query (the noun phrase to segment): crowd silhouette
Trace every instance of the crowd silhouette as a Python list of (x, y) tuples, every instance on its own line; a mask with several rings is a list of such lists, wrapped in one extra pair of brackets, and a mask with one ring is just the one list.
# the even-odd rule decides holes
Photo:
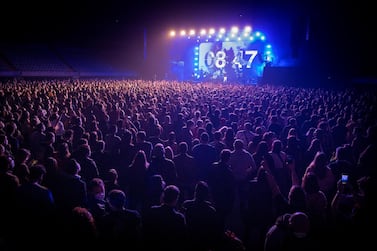
[[(56, 247), (101, 249), (122, 247), (126, 250), (226, 251), (329, 250), (354, 246), (364, 249), (373, 243), (373, 231), (376, 221), (377, 105), (377, 93), (373, 87), (317, 88), (219, 83), (197, 83), (166, 81), (100, 79), (66, 79), (26, 80), (18, 79), (0, 81), (0, 249), (5, 251), (18, 250), (22, 247), (39, 250), (49, 250)], [(343, 173), (349, 176), (348, 182), (341, 182)]]

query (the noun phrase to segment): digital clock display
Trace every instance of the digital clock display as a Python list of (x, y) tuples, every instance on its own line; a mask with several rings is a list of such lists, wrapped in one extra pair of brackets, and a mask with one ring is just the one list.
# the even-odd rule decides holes
[(252, 43), (249, 41), (222, 41), (220, 42), (204, 42), (199, 44), (199, 61), (198, 63), (199, 77), (204, 79), (221, 80), (219, 81), (229, 80), (252, 79), (262, 76), (263, 68), (266, 62), (263, 47), (258, 43)]

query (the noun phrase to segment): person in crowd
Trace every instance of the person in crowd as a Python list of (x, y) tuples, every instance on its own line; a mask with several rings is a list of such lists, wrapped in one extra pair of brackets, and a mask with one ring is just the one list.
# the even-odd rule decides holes
[(81, 169), (80, 164), (73, 158), (69, 160), (68, 159), (67, 163), (61, 171), (58, 178), (58, 183), (55, 190), (54, 197), (58, 212), (62, 216), (61, 218), (63, 225), (66, 216), (70, 215), (73, 208), (77, 206), (84, 207), (87, 205), (87, 185), (86, 181), (82, 180), (79, 174)]
[(234, 150), (231, 151), (230, 155), (229, 164), (233, 174), (235, 178), (236, 190), (236, 197), (235, 210), (240, 211), (236, 214), (240, 215), (240, 220), (242, 223), (245, 218), (247, 213), (248, 201), (248, 197), (249, 181), (254, 177), (257, 172), (257, 167), (255, 163), (254, 159), (251, 153), (244, 149), (244, 144), (242, 140), (236, 139), (234, 142)]
[(18, 178), (21, 184), (27, 183), (29, 179), (29, 175), (30, 173), (29, 169), (30, 163), (31, 153), (28, 149), (24, 148), (20, 148), (15, 155), (15, 165), (13, 170), (13, 174), (15, 174)]
[(154, 146), (154, 147), (151, 160), (149, 166), (147, 174), (149, 177), (156, 174), (160, 174), (163, 178), (167, 185), (176, 185), (177, 183), (177, 172), (175, 164), (173, 160), (167, 158), (165, 154), (166, 154), (164, 145), (160, 143), (159, 143)]
[(108, 207), (109, 207), (106, 200), (107, 192), (106, 194), (106, 189), (104, 181), (100, 178), (97, 177), (87, 182), (87, 202), (85, 206), (90, 212), (95, 220), (97, 220), (104, 215), (108, 211)]
[(104, 177), (103, 180), (104, 181), (106, 196), (111, 190), (116, 189), (123, 190), (122, 187), (119, 182), (119, 175), (116, 169), (112, 168), (110, 169), (109, 169), (107, 173), (103, 176), (101, 177)]
[(137, 250), (143, 250), (142, 233), (143, 229), (142, 222), (142, 217), (140, 212), (126, 208), (126, 195), (123, 191), (116, 189), (109, 191), (107, 199), (109, 206), (109, 211), (98, 220), (98, 224), (99, 236), (101, 244), (110, 248), (114, 249), (124, 245), (130, 249)]
[(172, 150), (174, 155), (177, 155), (179, 152), (179, 143), (177, 141), (176, 135), (174, 131), (170, 131), (168, 134), (167, 138), (163, 143), (165, 147), (171, 147)]
[(161, 197), (166, 186), (166, 182), (164, 181), (162, 176), (158, 174), (155, 174), (148, 178), (147, 180), (146, 195), (144, 207), (141, 213), (144, 214), (149, 208), (153, 206), (158, 205), (161, 203)]
[(283, 144), (281, 140), (277, 139), (273, 141), (271, 150), (269, 153), (271, 156), (273, 160), (273, 165), (269, 167), (276, 180), (284, 196), (287, 196), (289, 190), (291, 186), (289, 169), (286, 163), (287, 163), (287, 155), (283, 148)]
[(77, 206), (73, 208), (71, 213), (68, 219), (69, 219), (68, 225), (66, 231), (64, 240), (60, 240), (60, 248), (64, 248), (81, 247), (92, 250), (98, 250), (100, 249), (98, 224), (95, 218), (89, 209), (83, 207)]
[(208, 184), (203, 181), (198, 181), (195, 186), (195, 192), (193, 198), (185, 200), (182, 204), (181, 210), (185, 216), (188, 230), (188, 245), (190, 246), (189, 250), (206, 251), (215, 249), (219, 240), (224, 232), (222, 227), (219, 223), (217, 212), (210, 200), (210, 190)]
[(148, 162), (150, 162), (152, 157), (152, 151), (154, 147), (152, 143), (151, 142), (147, 140), (147, 136), (145, 131), (142, 130), (137, 132), (136, 136), (135, 149), (138, 150), (142, 150), (145, 152), (147, 159)]
[(94, 178), (98, 178), (100, 174), (97, 165), (95, 161), (91, 156), (92, 151), (89, 144), (82, 144), (77, 147), (77, 149), (74, 153), (75, 158), (78, 162), (80, 165), (81, 169), (79, 173), (81, 177), (85, 182), (89, 182)]
[(322, 151), (321, 141), (317, 138), (315, 138), (311, 140), (309, 145), (305, 150), (303, 154), (303, 166), (306, 168), (312, 162), (314, 158), (317, 153)]
[[(258, 143), (264, 139), (270, 148), (274, 139), (283, 141), (283, 151), (290, 154), (297, 151), (290, 147), (287, 136), (296, 130), (296, 138), (303, 144), (304, 158), (301, 168), (296, 157), (296, 170), (300, 181), (304, 183), (305, 169), (313, 162), (317, 162), (311, 171), (317, 173), (321, 188), (324, 182), (318, 169), (329, 168), (328, 163), (317, 166), (321, 160), (313, 161), (318, 152), (325, 152), (327, 163), (337, 153), (336, 144), (345, 147), (350, 144), (352, 155), (347, 147), (347, 161), (353, 158), (354, 172), (349, 173), (356, 201), (351, 220), (353, 241), (362, 248), (371, 243), (374, 235), (367, 230), (375, 225), (375, 181), (376, 171), (374, 167), (376, 152), (376, 120), (375, 89), (355, 87), (338, 89), (290, 87), (286, 86), (252, 85), (204, 82), (198, 85), (182, 81), (153, 81), (126, 79), (76, 79), (31, 80), (25, 79), (1, 80), (0, 101), (0, 193), (3, 202), (0, 211), (0, 237), (7, 249), (17, 239), (15, 217), (14, 191), (20, 184), (14, 166), (18, 149), (27, 149), (32, 155), (27, 163), (30, 169), (33, 159), (46, 167), (47, 172), (42, 184), (51, 190), (59, 212), (64, 208), (64, 218), (60, 213), (58, 218), (59, 226), (68, 230), (62, 233), (60, 243), (68, 237), (72, 211), (76, 206), (83, 207), (85, 186), (80, 180), (77, 165), (71, 165), (79, 145), (86, 142), (92, 147), (109, 133), (111, 125), (116, 125), (119, 130), (115, 135), (121, 137), (121, 147), (117, 156), (111, 158), (105, 152), (106, 145), (99, 146), (100, 158), (94, 157), (97, 150), (93, 148), (93, 158), (98, 165), (100, 177), (104, 178), (108, 170), (114, 167), (119, 173), (119, 182), (125, 187), (126, 176), (124, 171), (130, 165), (137, 151), (143, 149), (147, 155), (147, 159), (150, 163), (154, 144), (142, 143), (148, 140), (145, 134), (142, 141), (136, 135), (148, 132), (148, 138), (159, 120), (164, 121), (165, 116), (171, 117), (167, 125), (162, 124), (164, 141), (171, 131), (176, 135), (176, 147), (181, 141), (182, 128), (191, 120), (199, 127), (194, 130), (194, 137), (188, 150), (197, 164), (201, 180), (207, 181), (211, 192), (220, 189), (204, 178), (214, 162), (221, 162), (221, 149), (216, 147), (212, 158), (212, 150), (203, 150), (201, 134), (220, 132), (222, 140), (226, 130), (231, 129), (228, 143), (234, 141), (244, 128), (245, 122), (250, 122), (256, 135), (246, 149), (253, 154)], [(257, 187), (267, 195), (256, 200), (249, 199), (249, 208), (261, 204), (259, 212), (269, 214), (271, 209), (276, 212), (305, 212), (311, 220), (313, 206), (300, 204), (303, 186), (292, 185), (289, 191), (282, 188), (271, 190), (271, 185), (264, 191), (261, 184), (249, 189)], [(242, 249), (241, 241), (250, 248), (250, 239), (236, 232), (239, 223), (230, 218), (227, 227), (232, 227), (219, 240), (218, 250), (230, 250), (232, 245)], [(152, 205), (159, 205), (164, 182), (161, 175), (157, 174), (147, 178), (147, 201), (144, 208), (148, 208)], [(328, 223), (321, 226), (314, 221), (310, 228), (311, 236), (324, 243), (331, 240), (336, 248), (340, 238), (332, 238), (328, 235), (319, 233), (328, 233)], [(332, 200), (331, 195), (326, 198), (328, 202), (327, 213), (332, 229), (340, 229), (339, 213), (348, 212), (348, 205), (341, 204), (336, 214), (332, 214), (329, 205)], [(56, 133), (56, 142), (52, 144), (56, 151), (53, 156), (46, 159), (43, 145), (50, 132)], [(276, 208), (276, 199), (287, 197), (290, 205), (283, 210)], [(336, 129), (338, 118), (346, 120), (347, 136), (344, 142), (344, 127)], [(289, 192), (283, 196), (273, 196), (273, 205), (264, 201), (270, 199), (268, 191), (274, 194), (283, 191)], [(281, 128), (268, 126), (275, 115)], [(258, 221), (249, 221), (252, 230), (261, 229)], [(265, 223), (266, 218), (272, 226), (276, 218), (257, 216)], [(297, 120), (295, 130), (287, 127), (291, 120)], [(63, 124), (54, 132), (53, 124), (58, 120)], [(336, 192), (336, 181), (341, 173), (337, 170), (332, 197)], [(183, 201), (185, 191), (181, 191), (178, 205)], [(258, 169), (269, 161), (264, 160), (257, 165)], [(213, 199), (217, 214), (221, 210)], [(227, 148), (232, 150), (233, 144), (227, 144)], [(57, 177), (50, 180), (49, 173)], [(232, 216), (240, 218), (234, 210)], [(94, 130), (98, 137), (91, 137)], [(194, 155), (194, 146), (198, 147)], [(73, 171), (67, 173), (71, 166)]]
[(307, 202), (307, 213), (311, 222), (313, 238), (320, 239), (326, 237), (329, 227), (329, 204), (330, 206), (329, 200), (325, 193), (321, 189), (319, 183), (319, 179), (316, 174), (312, 172), (308, 172), (303, 178), (302, 182), (302, 186), (306, 194)]
[(52, 191), (48, 188), (42, 185), (46, 169), (42, 164), (35, 164), (30, 167), (30, 173), (28, 181), (19, 186), (16, 192), (16, 207), (18, 231), (17, 236), (22, 240), (27, 241), (30, 246), (36, 248), (44, 250), (47, 250), (51, 247), (45, 242), (40, 242), (39, 237), (42, 236), (49, 239), (54, 237), (53, 234), (56, 229), (56, 207), (54, 197)]
[[(350, 146), (341, 146), (336, 148), (335, 156), (329, 161), (328, 166), (331, 170), (334, 175), (335, 180), (337, 181), (340, 179), (342, 174), (346, 174), (350, 175), (351, 178), (354, 178), (356, 170), (355, 171), (356, 166), (354, 162), (349, 161), (349, 155), (352, 155), (352, 150)], [(352, 183), (356, 185), (356, 180), (353, 180)]]
[(192, 144), (193, 138), (194, 140), (193, 131), (195, 127), (195, 124), (193, 120), (187, 120), (186, 124), (184, 125), (180, 131), (179, 140), (179, 142), (186, 142), (188, 146), (189, 149), (191, 150), (193, 146)]
[(264, 251), (285, 251), (292, 250), (290, 251), (308, 250), (315, 251), (319, 247), (317, 243), (313, 240), (310, 234), (311, 227), (309, 217), (303, 212), (298, 211), (290, 214), (285, 214), (277, 218), (276, 222), (270, 227), (266, 235), (264, 243)]
[(127, 207), (131, 209), (141, 211), (144, 206), (146, 194), (149, 168), (150, 164), (147, 160), (146, 154), (143, 150), (139, 150), (134, 157), (134, 159), (128, 168), (126, 175), (126, 182), (125, 191), (128, 197), (128, 202)]
[(336, 189), (336, 178), (331, 170), (328, 165), (329, 164), (329, 160), (327, 156), (324, 152), (317, 152), (313, 160), (306, 169), (305, 172), (303, 179), (308, 173), (314, 173), (317, 177), (320, 188), (321, 191), (324, 192), (327, 198), (332, 198)]
[(229, 217), (233, 210), (235, 202), (237, 189), (235, 176), (231, 168), (229, 163), (231, 155), (231, 151), (228, 149), (223, 149), (220, 156), (220, 161), (213, 163), (210, 170), (208, 178), (208, 183), (214, 204), (218, 214), (219, 219), (225, 231), (229, 222)]
[(12, 173), (13, 167), (12, 160), (11, 156), (3, 154), (0, 157), (0, 195), (2, 199), (2, 207), (0, 207), (0, 236), (5, 239), (6, 242), (10, 242), (14, 241), (14, 235), (17, 231), (17, 226), (13, 223), (18, 214), (15, 214), (14, 201), (16, 201), (16, 192), (18, 188), (21, 184), (17, 176)]
[(180, 193), (180, 191), (178, 187), (174, 185), (167, 185), (164, 189), (162, 195), (161, 204), (150, 207), (143, 217), (143, 230), (144, 242), (147, 249), (170, 251), (179, 250), (186, 250), (188, 246), (188, 230), (185, 216), (177, 209)]
[(188, 153), (188, 146), (186, 142), (183, 141), (179, 143), (179, 151), (177, 155), (172, 159), (175, 164), (177, 172), (177, 185), (181, 192), (181, 200), (183, 201), (193, 197), (196, 184), (199, 179), (198, 176), (198, 172), (195, 161), (193, 156)]
[(272, 157), (269, 153), (269, 150), (268, 145), (266, 141), (261, 141), (257, 144), (255, 152), (252, 155), (256, 165), (257, 169), (261, 166), (262, 162), (263, 161), (267, 161), (269, 162), (269, 166), (271, 166), (273, 165), (273, 161)]
[(356, 177), (357, 179), (365, 176), (369, 176), (376, 177), (376, 171), (373, 164), (370, 163), (376, 163), (377, 149), (377, 123), (376, 125), (370, 126), (367, 129), (367, 136), (368, 144), (364, 150), (360, 153), (359, 158), (357, 162), (357, 173)]
[(221, 131), (217, 130), (216, 132), (215, 130), (213, 137), (213, 141), (209, 142), (209, 144), (213, 146), (216, 150), (217, 154), (217, 160), (221, 159), (220, 158), (220, 154), (222, 150), (226, 148), (226, 146), (224, 142), (222, 141), (223, 137)]
[(245, 222), (245, 229), (243, 239), (247, 248), (250, 249), (262, 250), (265, 236), (269, 228), (275, 221), (277, 216), (277, 212), (275, 204), (275, 196), (277, 192), (273, 189), (278, 189), (278, 185), (272, 187), (271, 184), (270, 179), (274, 179), (274, 177), (270, 170), (268, 163), (263, 161), (261, 167), (259, 167), (257, 174), (249, 183), (247, 215)]
[(200, 136), (200, 143), (196, 145), (192, 148), (192, 156), (194, 157), (195, 163), (196, 166), (199, 173), (198, 174), (199, 179), (204, 181), (208, 181), (208, 173), (211, 166), (214, 162), (218, 160), (217, 157), (217, 152), (215, 148), (211, 145), (209, 143), (209, 136), (207, 132), (203, 132)]

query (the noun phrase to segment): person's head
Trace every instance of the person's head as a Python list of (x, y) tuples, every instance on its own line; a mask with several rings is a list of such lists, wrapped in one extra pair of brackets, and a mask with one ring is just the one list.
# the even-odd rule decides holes
[(183, 141), (179, 143), (179, 147), (178, 150), (179, 148), (179, 153), (184, 154), (188, 152), (188, 146), (187, 142)]
[(15, 159), (17, 163), (24, 163), (28, 161), (31, 156), (31, 154), (30, 150), (29, 150), (25, 148), (20, 148), (17, 152), (16, 154), (16, 158)]
[(297, 132), (296, 128), (293, 127), (289, 129), (288, 133), (288, 137), (292, 136), (296, 137), (297, 136)]
[(198, 181), (195, 187), (195, 199), (199, 201), (204, 201), (208, 199), (209, 197), (209, 189), (208, 184), (204, 181)]
[(78, 175), (81, 169), (81, 167), (79, 163), (76, 159), (72, 158), (70, 159), (69, 159), (64, 167), (64, 170), (67, 174), (72, 175)]
[(202, 132), (200, 135), (200, 142), (206, 144), (209, 142), (209, 134), (206, 132)]
[(230, 160), (231, 152), (229, 149), (223, 149), (220, 154), (220, 158), (221, 162), (227, 163)]
[(278, 116), (276, 115), (272, 115), (270, 119), (271, 124), (275, 124), (278, 123)]
[(164, 188), (165, 190), (166, 184), (162, 176), (158, 174), (155, 174), (150, 177), (148, 185), (150, 190), (153, 191), (155, 191), (162, 192)]
[(82, 158), (86, 158), (91, 156), (91, 149), (89, 144), (82, 144), (78, 146), (77, 152), (78, 156)]
[(244, 148), (244, 144), (242, 140), (240, 139), (236, 139), (233, 144), (234, 149), (237, 150), (242, 150)]
[(43, 180), (45, 173), (46, 175), (46, 170), (44, 166), (41, 164), (38, 164), (30, 166), (29, 171), (29, 178), (31, 182), (36, 182), (41, 183)]
[(112, 183), (116, 183), (118, 180), (118, 173), (116, 169), (112, 168), (108, 170), (107, 175), (107, 180)]
[(174, 156), (174, 152), (171, 146), (166, 146), (165, 149), (165, 154), (166, 158), (173, 160)]
[(315, 173), (311, 172), (303, 176), (302, 185), (303, 188), (307, 194), (312, 194), (317, 192), (321, 189), (320, 188), (317, 175)]
[(97, 153), (103, 153), (105, 150), (106, 144), (104, 140), (97, 140), (94, 145), (93, 147), (93, 151)]
[(347, 156), (348, 152), (347, 152), (345, 147), (341, 146), (340, 146), (336, 148), (335, 154), (335, 158), (338, 160), (346, 160), (347, 158)]
[(162, 196), (162, 203), (163, 203), (170, 206), (176, 206), (180, 195), (180, 191), (178, 187), (174, 185), (169, 185), (164, 188)]
[(288, 124), (292, 126), (296, 126), (297, 122), (295, 118), (294, 117), (290, 117), (288, 120)]
[(45, 141), (47, 144), (51, 144), (55, 143), (56, 137), (54, 132), (48, 131), (47, 133), (46, 131)]
[(136, 141), (139, 142), (144, 142), (146, 140), (147, 136), (145, 131), (138, 131), (136, 135)]
[(63, 138), (66, 140), (71, 141), (73, 137), (73, 133), (74, 133), (73, 129), (66, 129), (63, 134)]
[(71, 154), (70, 149), (68, 143), (64, 142), (63, 142), (59, 144), (57, 148), (57, 152), (60, 158), (61, 157), (69, 157)]
[(58, 170), (58, 163), (56, 158), (52, 157), (48, 157), (45, 161), (44, 164), (46, 168), (46, 171), (49, 173), (56, 173)]
[(76, 234), (73, 238), (78, 238), (85, 241), (87, 237), (96, 236), (97, 236), (97, 228), (94, 216), (93, 215), (88, 209), (84, 207), (77, 206), (72, 209), (72, 213), (71, 215), (72, 217), (70, 222), (72, 225), (72, 229)]
[(222, 141), (221, 140), (223, 136), (221, 132), (219, 131), (215, 131), (214, 134), (214, 140), (218, 141)]
[(94, 178), (88, 182), (88, 194), (92, 195), (94, 197), (99, 200), (104, 200), (105, 198), (105, 185), (102, 179), (100, 178)]
[(280, 153), (282, 150), (283, 146), (281, 141), (277, 139), (273, 141), (272, 146), (272, 152), (276, 153)]
[(318, 166), (322, 166), (326, 165), (327, 161), (327, 157), (325, 153), (321, 151), (317, 152), (315, 156), (313, 162), (314, 160), (314, 165), (320, 167)]
[(154, 146), (153, 150), (153, 154), (152, 152), (153, 157), (154, 157), (158, 159), (164, 158), (165, 156), (165, 148), (163, 144), (162, 143), (158, 143)]
[(140, 167), (146, 167), (148, 165), (147, 160), (146, 154), (145, 154), (144, 150), (138, 150), (135, 155), (132, 163), (131, 166)]
[(1, 155), (0, 158), (0, 173), (5, 173), (13, 169), (14, 167), (14, 162), (11, 156), (3, 155)]
[(225, 132), (224, 138), (227, 140), (233, 140), (234, 138), (234, 129), (232, 127), (228, 127)]
[(288, 196), (288, 201), (291, 208), (302, 211), (306, 209), (306, 203), (307, 199), (306, 197), (306, 193), (302, 186), (296, 185), (295, 185), (291, 187)]
[(244, 125), (244, 129), (248, 131), (251, 131), (252, 129), (252, 123), (250, 122), (245, 122)]
[(291, 215), (289, 219), (289, 225), (291, 230), (293, 234), (296, 238), (303, 238), (307, 236), (310, 230), (310, 221), (308, 215), (303, 212), (296, 212), (292, 214)]
[(296, 149), (300, 146), (299, 145), (298, 143), (299, 143), (296, 136), (288, 136), (287, 141), (287, 148), (292, 149)]
[(126, 196), (124, 192), (122, 190), (118, 189), (112, 189), (108, 194), (107, 199), (112, 210), (117, 211), (123, 210), (125, 206), (126, 200)]
[(196, 110), (194, 114), (195, 118), (199, 119), (201, 116), (201, 111), (200, 110)]
[(122, 138), (122, 142), (126, 143), (124, 144), (126, 145), (130, 145), (130, 144), (134, 142), (132, 142), (133, 140), (133, 135), (131, 131), (127, 129), (123, 131)]
[(187, 120), (186, 124), (187, 128), (191, 129), (192, 128), (195, 126), (195, 122), (194, 121), (190, 119), (191, 120)]
[(174, 131), (170, 131), (168, 135), (168, 140), (171, 142), (175, 142), (176, 140), (176, 133)]
[(313, 160), (310, 164), (310, 166), (312, 166), (315, 168), (313, 170), (318, 177), (321, 178), (325, 177), (327, 167), (328, 159), (327, 155), (323, 152), (322, 151), (318, 151), (315, 156)]
[(269, 149), (268, 150), (268, 145), (266, 141), (261, 141), (257, 144), (256, 149), (256, 153), (259, 154), (263, 155), (267, 154)]
[(315, 151), (319, 151), (321, 147), (321, 141), (317, 138), (313, 138), (311, 141), (308, 149), (314, 150)]

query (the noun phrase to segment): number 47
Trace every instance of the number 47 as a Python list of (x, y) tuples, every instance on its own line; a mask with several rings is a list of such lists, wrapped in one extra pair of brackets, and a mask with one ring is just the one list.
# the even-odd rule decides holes
[[(245, 51), (240, 51), (241, 55), (240, 55), (241, 60), (243, 57), (243, 54), (248, 55), (250, 55), (249, 59), (248, 59), (246, 64), (246, 68), (251, 68), (251, 65), (256, 56), (257, 56), (258, 52), (257, 50), (247, 50)], [(234, 63), (240, 68), (242, 68), (243, 65), (239, 62), (241, 61), (239, 58), (238, 61), (235, 57)]]

